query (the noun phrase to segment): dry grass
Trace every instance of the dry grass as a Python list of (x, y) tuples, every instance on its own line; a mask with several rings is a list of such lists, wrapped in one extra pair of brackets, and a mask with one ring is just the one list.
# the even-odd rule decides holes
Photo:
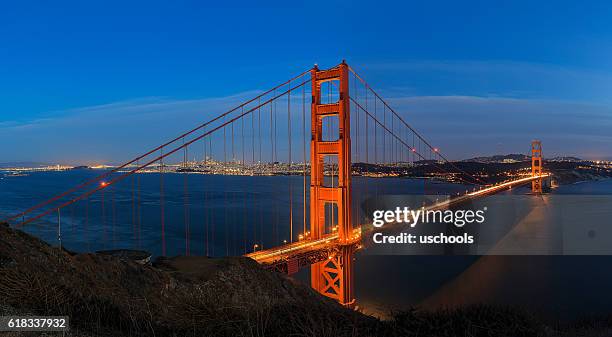
[[(304, 321), (309, 320), (322, 327), (331, 322), (369, 322), (367, 317), (339, 306), (334, 302), (324, 299), (309, 288), (279, 274), (263, 270), (252, 260), (245, 258), (211, 259), (203, 258), (181, 258), (161, 261), (154, 267), (121, 261), (113, 257), (89, 254), (72, 255), (52, 247), (37, 239), (4, 226), (0, 226), (0, 298), (3, 303), (35, 313), (71, 316), (72, 325), (94, 332), (112, 330), (129, 336), (270, 336), (276, 334), (287, 335), (299, 330), (298, 335), (346, 335), (344, 324), (329, 328), (325, 334), (318, 330), (313, 332)], [(186, 265), (197, 266), (188, 272), (176, 270), (176, 265), (184, 269)]]
[(74, 336), (241, 336), (248, 337), (281, 336), (325, 337), (396, 336), (598, 336), (611, 331), (612, 321), (604, 319), (586, 320), (569, 325), (548, 327), (526, 312), (517, 309), (481, 306), (435, 312), (422, 312), (411, 310), (394, 314), (392, 320), (382, 321), (342, 307), (316, 293), (312, 289), (280, 274), (263, 270), (254, 261), (244, 258), (214, 259), (187, 257), (160, 260), (153, 266), (142, 266), (135, 263), (121, 261), (113, 257), (88, 254), (73, 255), (49, 246), (43, 242), (19, 231), (0, 225), (0, 307), (16, 308), (19, 313), (27, 313), (70, 316)]

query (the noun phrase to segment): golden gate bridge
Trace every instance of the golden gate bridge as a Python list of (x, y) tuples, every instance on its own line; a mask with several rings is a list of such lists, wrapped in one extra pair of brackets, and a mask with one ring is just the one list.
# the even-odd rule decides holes
[[(355, 302), (353, 291), (353, 254), (362, 247), (362, 231), (370, 230), (354, 196), (352, 177), (358, 166), (384, 168), (392, 174), (404, 167), (425, 165), (458, 182), (479, 187), (449, 199), (424, 206), (430, 209), (445, 207), (492, 194), (520, 185), (531, 183), (533, 192), (542, 193), (542, 179), (549, 176), (542, 171), (542, 146), (537, 140), (532, 143), (532, 174), (496, 184), (488, 184), (448, 160), (439, 148), (433, 146), (381, 97), (356, 71), (344, 62), (325, 71), (315, 66), (127, 162), (83, 182), (4, 220), (19, 228), (34, 222), (45, 220), (57, 223), (59, 243), (62, 237), (62, 210), (73, 217), (77, 211), (85, 216), (84, 226), (88, 225), (90, 213), (99, 213), (102, 223), (102, 241), (114, 236), (116, 227), (131, 224), (117, 220), (119, 211), (130, 213), (133, 236), (139, 241), (143, 226), (159, 229), (162, 256), (167, 254), (166, 239), (168, 223), (177, 223), (177, 216), (167, 214), (169, 186), (168, 175), (173, 162), (181, 163), (173, 172), (183, 173), (180, 187), (183, 201), (184, 255), (192, 255), (192, 228), (202, 225), (202, 254), (209, 256), (231, 255), (229, 234), (225, 229), (230, 228), (237, 237), (236, 217), (224, 216), (221, 224), (206, 207), (195, 223), (190, 210), (194, 203), (194, 193), (190, 193), (189, 173), (262, 176), (283, 174), (302, 177), (301, 190), (292, 184), (276, 187), (275, 198), (284, 199), (282, 204), (289, 220), (286, 224), (263, 218), (261, 213), (245, 211), (242, 223), (243, 254), (268, 268), (292, 275), (301, 268), (310, 267), (312, 288), (350, 308)], [(159, 193), (155, 204), (159, 218), (155, 223), (143, 224), (140, 174), (152, 173), (158, 176)], [(131, 192), (131, 200), (116, 201), (114, 191), (121, 186)], [(261, 206), (256, 196), (241, 197), (244, 209)], [(199, 201), (205, 205), (214, 199), (207, 190)], [(224, 205), (237, 202), (224, 193)], [(203, 157), (200, 162), (188, 160), (194, 153)], [(225, 240), (225, 253), (219, 250), (218, 240)], [(244, 196), (254, 186), (242, 186)], [(92, 204), (93, 199), (99, 207), (94, 210)], [(359, 174), (371, 175), (366, 169)]]

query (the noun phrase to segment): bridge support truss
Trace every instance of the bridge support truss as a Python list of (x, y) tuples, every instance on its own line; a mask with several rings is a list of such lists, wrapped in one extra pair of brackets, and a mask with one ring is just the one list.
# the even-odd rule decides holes
[[(532, 176), (540, 176), (542, 173), (542, 152), (541, 141), (537, 140), (533, 140), (531, 145), (532, 159)], [(542, 193), (542, 178), (532, 181), (532, 193)]]
[[(321, 262), (316, 263), (311, 266), (311, 286), (323, 295), (334, 299), (343, 305), (352, 307), (355, 302), (353, 291), (353, 255), (356, 247), (353, 235), (351, 216), (351, 159), (349, 83), (348, 65), (343, 61), (339, 66), (326, 70), (320, 70), (315, 66), (311, 72), (312, 92), (311, 115), (311, 175), (310, 198), (310, 217), (311, 239), (320, 239), (326, 232), (326, 223), (334, 225), (333, 212), (330, 211), (332, 219), (327, 219), (326, 207), (337, 208), (337, 229), (339, 237), (339, 246), (337, 252)], [(337, 186), (333, 186), (333, 178), (331, 186), (326, 186), (324, 172), (325, 157), (336, 157), (338, 166)], [(338, 102), (321, 102), (321, 85), (326, 82), (338, 88)], [(326, 125), (338, 125), (337, 140), (323, 140), (323, 121), (327, 118), (334, 118), (338, 120), (338, 124), (326, 123)]]

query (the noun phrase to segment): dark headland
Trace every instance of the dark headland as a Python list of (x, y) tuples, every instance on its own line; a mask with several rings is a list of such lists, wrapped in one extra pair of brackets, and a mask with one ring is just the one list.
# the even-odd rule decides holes
[[(67, 336), (315, 336), (598, 336), (612, 334), (612, 318), (591, 319), (568, 323), (546, 322), (521, 309), (489, 306), (484, 305), (434, 312), (424, 312), (412, 309), (391, 314), (389, 320), (380, 320), (340, 306), (315, 292), (306, 285), (280, 274), (262, 269), (251, 259), (239, 257), (227, 258), (181, 257), (158, 259), (151, 265), (143, 265), (108, 255), (90, 254), (75, 254), (53, 247), (21, 231), (0, 223), (0, 315), (28, 314), (33, 315), (68, 315), (71, 319), (71, 331)], [(38, 336), (42, 333), (6, 333), (6, 336)]]

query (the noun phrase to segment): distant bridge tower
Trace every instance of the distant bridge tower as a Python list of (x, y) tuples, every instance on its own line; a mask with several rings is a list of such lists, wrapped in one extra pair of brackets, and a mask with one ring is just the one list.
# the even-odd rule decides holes
[[(532, 159), (532, 176), (538, 176), (542, 174), (542, 164), (543, 166), (541, 141), (537, 140), (533, 140), (531, 145)], [(542, 193), (542, 178), (532, 181), (532, 193)]]
[[(326, 232), (326, 222), (334, 224), (334, 219), (327, 219), (326, 207), (337, 207), (337, 216), (339, 243), (337, 251), (330, 254), (328, 260), (311, 265), (311, 286), (320, 293), (336, 300), (341, 304), (352, 308), (355, 302), (353, 291), (353, 257), (355, 246), (351, 238), (353, 231), (351, 216), (351, 169), (350, 112), (348, 70), (348, 66), (344, 61), (339, 66), (326, 70), (319, 70), (316, 65), (311, 71), (312, 92), (311, 115), (311, 170), (310, 203), (310, 217), (311, 239), (315, 240), (321, 238)], [(338, 169), (337, 186), (326, 186), (324, 176), (324, 161), (326, 157), (337, 157)], [(338, 140), (323, 140), (323, 121), (328, 118), (337, 118), (338, 123), (326, 123), (326, 125), (338, 125)], [(321, 85), (326, 82), (339, 89), (337, 102), (321, 102)]]

